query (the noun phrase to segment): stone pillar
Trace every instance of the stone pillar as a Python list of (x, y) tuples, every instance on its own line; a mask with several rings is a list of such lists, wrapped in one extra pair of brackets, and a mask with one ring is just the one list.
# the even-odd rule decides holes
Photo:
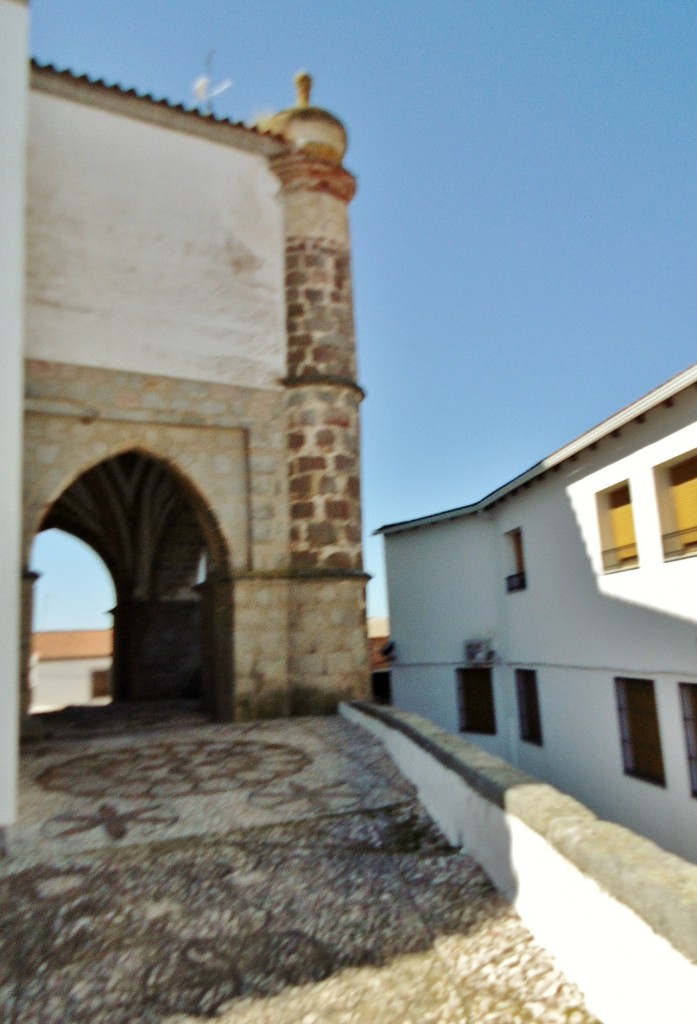
[[(288, 334), (287, 391), (288, 465), (291, 526), (289, 539), (291, 568), (299, 570), (316, 569), (362, 570), (360, 497), (359, 406), (363, 393), (356, 382), (355, 342), (346, 204), (355, 192), (355, 180), (340, 166), (295, 155), (273, 164), (289, 195), (286, 248), (286, 285)], [(317, 206), (328, 207), (330, 215), (317, 219)], [(325, 234), (313, 234), (319, 227)]]
[(232, 578), (220, 575), (210, 577), (194, 589), (201, 595), (201, 701), (203, 709), (217, 721), (232, 721), (234, 717), (234, 692), (231, 684), (232, 670)]
[(201, 673), (201, 606), (199, 600), (175, 600), (151, 599), (119, 603), (114, 609), (113, 697), (115, 701), (148, 701), (166, 699), (198, 699), (200, 695)]
[(289, 600), (289, 686), (292, 713), (333, 711), (338, 700), (368, 694), (368, 659), (365, 626), (365, 576), (362, 565), (360, 487), (359, 406), (364, 394), (357, 383), (348, 217), (347, 208), (356, 191), (355, 178), (341, 165), (347, 140), (342, 123), (324, 110), (309, 106), (309, 76), (298, 76), (298, 107), (277, 116), (270, 126), (290, 143), (293, 150), (270, 161), (282, 184), (285, 208), (287, 331), (288, 336), (286, 390), (289, 502), (289, 558), (291, 575), (295, 577)]
[(233, 634), (235, 673), (235, 720), (240, 722), (264, 718), (286, 717), (290, 712), (289, 685), (289, 591), (291, 585), (285, 575), (251, 574), (236, 576), (234, 587), (234, 613)]

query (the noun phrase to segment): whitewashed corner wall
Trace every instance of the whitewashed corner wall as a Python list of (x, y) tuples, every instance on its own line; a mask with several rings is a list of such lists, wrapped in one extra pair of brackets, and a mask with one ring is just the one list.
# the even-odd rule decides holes
[(20, 575), (21, 483), (20, 479), (22, 387), (24, 259), (25, 140), (28, 75), (28, 8), (14, 0), (0, 0), (0, 137), (3, 141), (0, 165), (0, 223), (2, 227), (0, 258), (0, 464), (3, 468), (0, 493), (0, 827), (12, 823), (16, 816), (18, 721), (17, 696), (18, 656), (16, 639), (19, 625)]
[(32, 89), (30, 96), (27, 204), (27, 354), (29, 358), (178, 378), (255, 387), (276, 387), (285, 370), (285, 312), (283, 207), (280, 186), (263, 155)]

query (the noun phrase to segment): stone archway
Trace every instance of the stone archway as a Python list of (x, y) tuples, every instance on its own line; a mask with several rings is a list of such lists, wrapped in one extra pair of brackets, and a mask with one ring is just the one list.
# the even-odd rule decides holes
[(166, 463), (139, 450), (130, 450), (108, 458), (82, 473), (55, 500), (42, 519), (39, 530), (58, 528), (87, 543), (102, 559), (112, 575), (116, 593), (114, 624), (113, 696), (116, 701), (139, 701), (165, 699), (196, 699), (218, 721), (233, 717), (230, 575), (226, 547), (213, 516), (191, 484)]

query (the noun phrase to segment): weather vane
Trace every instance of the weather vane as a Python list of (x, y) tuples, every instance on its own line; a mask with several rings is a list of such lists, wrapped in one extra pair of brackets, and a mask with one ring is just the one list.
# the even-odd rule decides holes
[(213, 113), (212, 100), (230, 88), (234, 84), (231, 79), (224, 80), (216, 86), (212, 86), (212, 68), (214, 51), (209, 51), (205, 61), (206, 73), (195, 80), (193, 84), (193, 91), (197, 101), (197, 105), (204, 113), (209, 115)]

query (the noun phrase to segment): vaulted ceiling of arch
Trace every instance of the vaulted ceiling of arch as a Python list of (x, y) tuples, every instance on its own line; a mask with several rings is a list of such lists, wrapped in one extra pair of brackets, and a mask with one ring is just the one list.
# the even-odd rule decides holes
[(42, 524), (42, 529), (57, 528), (76, 536), (92, 547), (103, 560), (112, 574), (119, 600), (131, 599), (144, 600), (159, 597), (174, 599), (191, 596), (191, 588), (196, 581), (199, 562), (206, 545), (190, 503), (177, 479), (164, 465), (138, 452), (128, 452), (99, 464), (74, 481), (54, 504)]

